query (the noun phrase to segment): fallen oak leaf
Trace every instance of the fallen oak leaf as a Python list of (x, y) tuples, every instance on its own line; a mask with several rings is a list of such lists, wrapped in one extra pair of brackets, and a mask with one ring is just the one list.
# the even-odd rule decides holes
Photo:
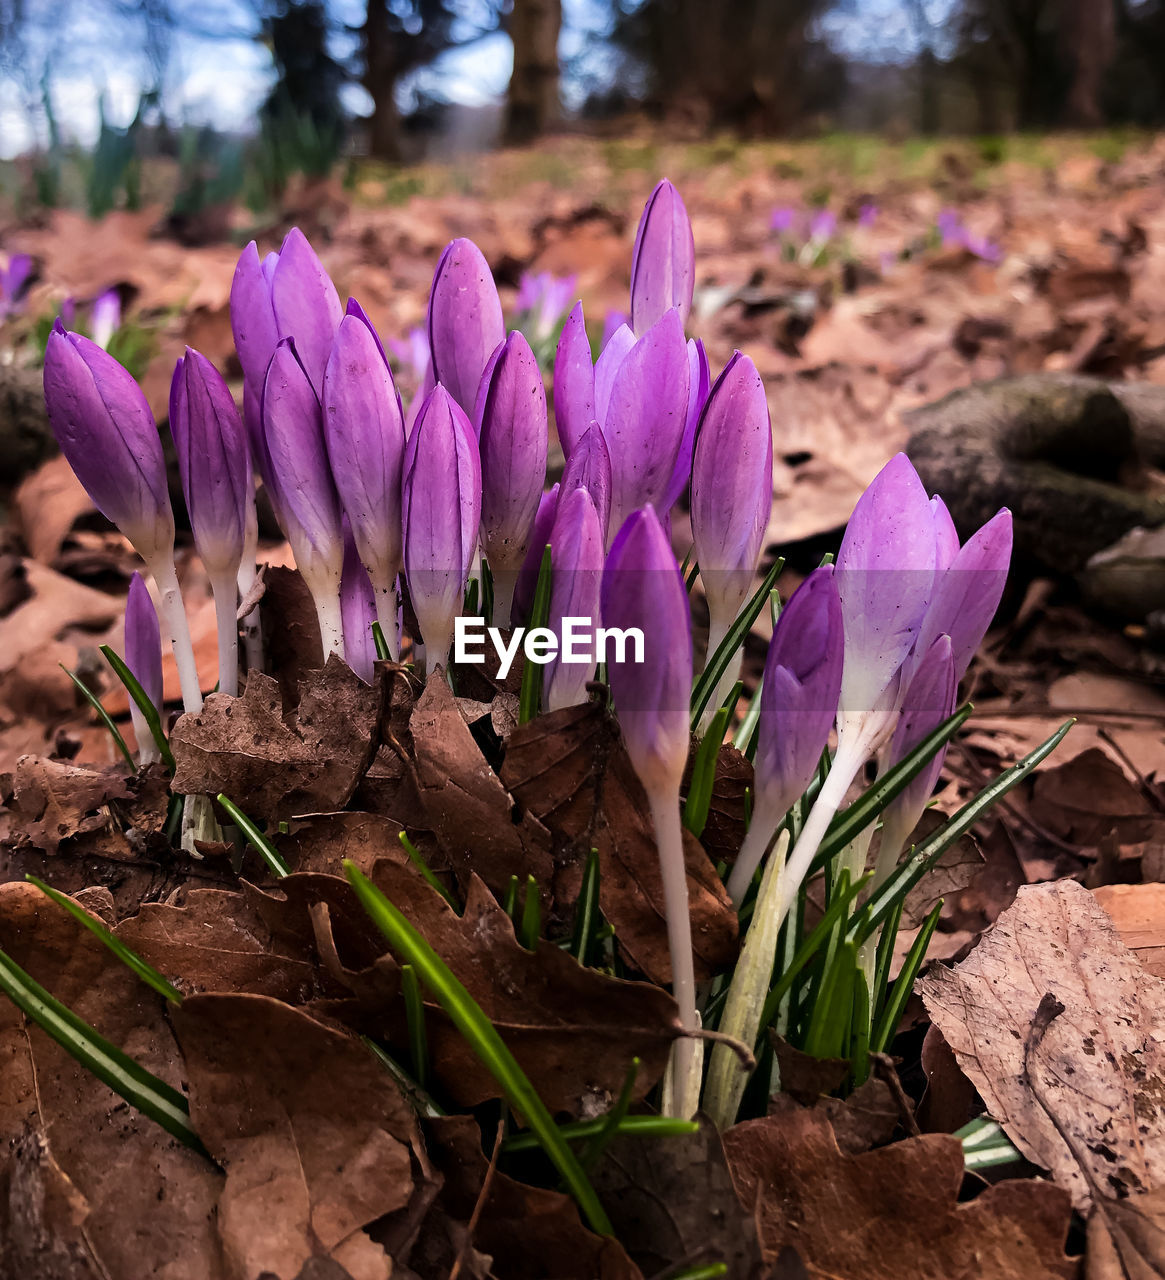
[[(1071, 1192), (1075, 1207), (1086, 1213), (1094, 1198), (1076, 1157), (1086, 1162), (1090, 1178), (1118, 1197), (1165, 1184), (1165, 984), (1148, 973), (1120, 941), (1110, 919), (1088, 891), (1072, 880), (1021, 887), (1016, 899), (968, 957), (953, 969), (937, 969), (919, 980), (919, 990), (928, 1011), (987, 1107), (1023, 1155)], [(1025, 1076), (1024, 1049), (1030, 1023), (1047, 992), (1065, 1005), (1067, 1013), (1053, 1022), (1032, 1056)], [(1029, 1081), (1036, 1080), (1047, 1105), (1040, 1105)], [(1072, 1136), (1074, 1149), (1062, 1137), (1057, 1125)]]
[[(671, 978), (659, 857), (643, 791), (621, 741), (615, 721), (604, 708), (591, 704), (564, 709), (535, 719), (511, 733), (500, 777), (521, 805), (541, 820), (565, 847), (555, 852), (560, 869), (555, 881), (555, 900), (565, 907), (577, 898), (586, 857), (592, 846), (598, 850), (600, 873), (600, 909), (614, 928), (618, 946), (634, 966), (654, 982), (666, 984)], [(697, 839), (685, 830), (684, 847), (697, 979), (705, 980), (732, 961), (737, 949), (737, 918), (716, 871)]]
[(131, 794), (128, 776), (118, 767), (97, 770), (35, 756), (23, 756), (18, 760), (13, 780), (12, 808), (18, 819), (22, 842), (49, 854), (56, 854), (62, 842), (76, 836), (100, 831), (110, 825), (110, 816), (104, 808), (110, 800), (128, 798)]

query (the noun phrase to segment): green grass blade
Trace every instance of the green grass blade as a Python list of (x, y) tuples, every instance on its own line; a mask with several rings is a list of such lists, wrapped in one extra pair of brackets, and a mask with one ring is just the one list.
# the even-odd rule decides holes
[(382, 661), (390, 659), (391, 655), (379, 621), (373, 621), (371, 625), (372, 635), (377, 659)]
[(900, 794), (969, 717), (973, 708), (968, 704), (958, 710), (934, 730), (897, 764), (883, 775), (850, 806), (837, 816), (831, 824), (812, 863), (810, 873), (823, 867), (880, 815), (893, 799)]
[(249, 842), (256, 850), (276, 878), (282, 878), (290, 874), (289, 868), (270, 842), (251, 820), (224, 794), (220, 794), (215, 798)]
[(501, 902), (502, 909), (514, 924), (516, 929), (517, 925), (518, 879), (516, 874), (511, 874)]
[[(519, 723), (524, 724), (532, 720), (540, 708), (544, 667), (540, 664), (526, 661), (523, 669), (519, 703)], [(552, 572), (551, 561), (551, 549), (548, 543), (544, 550), (540, 566), (529, 623), (529, 629), (546, 626), (549, 614)]]
[(450, 890), (444, 885), (430, 868), (422, 855), (402, 829), (399, 835), (399, 839), (415, 867), (430, 886), (444, 898), (447, 903), (457, 911), (457, 905)]
[(731, 711), (742, 685), (738, 680), (731, 694), (724, 705), (716, 713), (707, 732), (700, 743), (694, 763), (688, 792), (684, 803), (682, 817), (683, 825), (697, 837), (701, 836), (706, 824), (715, 780), (715, 771)]
[(543, 1102), (485, 1013), (430, 945), (393, 904), (348, 860), (343, 861), (345, 872), (363, 907), (402, 961), (411, 964), (502, 1090), (511, 1107), (525, 1118), (578, 1204), (587, 1222), (598, 1234), (612, 1235), (612, 1227), (582, 1167), (559, 1131)]
[(402, 991), (404, 998), (414, 1076), (417, 1084), (423, 1089), (426, 1085), (428, 1060), (427, 1037), (421, 993), (415, 970), (411, 964), (401, 964)]
[(851, 933), (859, 942), (863, 941), (888, 917), (895, 902), (905, 896), (951, 845), (964, 834), (1004, 795), (1035, 769), (1059, 745), (1076, 720), (1070, 718), (1044, 742), (998, 777), (958, 811), (951, 819), (912, 852), (870, 898), (852, 924)]
[(582, 884), (576, 907), (574, 926), (570, 950), (581, 965), (586, 965), (589, 949), (592, 942), (599, 911), (600, 868), (597, 848), (591, 848), (584, 868)]
[(626, 1117), (630, 1107), (635, 1083), (640, 1065), (640, 1058), (634, 1057), (631, 1062), (620, 1093), (614, 1105), (603, 1119), (603, 1126), (588, 1144), (580, 1157), (580, 1165), (588, 1172), (595, 1166)]
[(733, 736), (733, 745), (750, 759), (755, 752), (754, 739), (759, 722), (763, 681), (763, 676), (758, 684), (747, 709)]
[(108, 645), (101, 645), (100, 650), (141, 712), (149, 728), (166, 767), (173, 773), (175, 766), (175, 761), (163, 728), (159, 709), (153, 703), (146, 694), (143, 688), (121, 657)]
[(784, 565), (783, 558), (777, 558), (758, 588), (730, 628), (693, 687), (690, 706), (691, 722), (694, 727), (698, 725), (703, 712), (717, 685), (738, 650), (742, 645), (760, 613)]
[[(617, 1136), (627, 1136), (640, 1138), (661, 1138), (681, 1136), (697, 1132), (699, 1123), (654, 1115), (625, 1116), (616, 1129)], [(580, 1141), (592, 1139), (602, 1131), (607, 1122), (607, 1115), (591, 1120), (571, 1123), (557, 1128), (560, 1135), (565, 1141)], [(523, 1132), (504, 1139), (502, 1150), (507, 1153), (537, 1149), (541, 1146), (541, 1140), (534, 1132)]]
[(392, 1078), (413, 1106), (419, 1116), (431, 1119), (440, 1117), (447, 1114), (418, 1083), (374, 1040), (362, 1034), (361, 1039)]
[(871, 1040), (871, 1049), (875, 1052), (885, 1052), (894, 1034), (925, 956), (927, 948), (937, 925), (943, 904), (941, 898), (928, 915), (914, 941), (895, 982), (891, 989)]
[(95, 712), (112, 737), (117, 747), (133, 773), (137, 773), (137, 765), (120, 731), (98, 698), (77, 675), (62, 664), (58, 664)]
[(723, 1262), (716, 1262), (687, 1268), (680, 1272), (672, 1272), (667, 1280), (717, 1280), (728, 1275), (728, 1264)]
[(873, 1020), (876, 1024), (884, 1007), (889, 987), (889, 972), (905, 900), (903, 896), (896, 901), (880, 937), (876, 955), (872, 1001)]
[(536, 949), (541, 930), (541, 904), (537, 883), (533, 875), (528, 875), (526, 884), (522, 911), (518, 924), (518, 942), (526, 949), (532, 951)]
[(190, 1125), (188, 1100), (182, 1094), (144, 1068), (103, 1037), (91, 1026), (37, 983), (4, 952), (0, 950), (0, 987), (18, 1008), (77, 1061), (127, 1102), (160, 1125), (181, 1142), (205, 1155), (205, 1150)]
[(805, 1052), (816, 1058), (842, 1058), (848, 1043), (851, 1022), (854, 980), (857, 967), (857, 946), (851, 942), (842, 942), (832, 954), (810, 1017), (809, 1028), (802, 1047)]
[(91, 932), (128, 968), (144, 982), (172, 1003), (181, 1004), (183, 996), (166, 978), (118, 938), (96, 917), (92, 915), (71, 898), (50, 886), (32, 874), (27, 874), (26, 878)]

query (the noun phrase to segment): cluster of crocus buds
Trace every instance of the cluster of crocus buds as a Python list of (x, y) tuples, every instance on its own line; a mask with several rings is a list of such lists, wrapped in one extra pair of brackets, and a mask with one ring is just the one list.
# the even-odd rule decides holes
[[(376, 621), (393, 660), (408, 652), (429, 671), (446, 668), (471, 575), (490, 571), (495, 628), (529, 619), (546, 547), (550, 547), (549, 629), (562, 640), (571, 624), (624, 637), (605, 654), (605, 672), (629, 757), (642, 783), (659, 848), (675, 994), (688, 1037), (677, 1044), (668, 1098), (676, 1114), (695, 1111), (700, 1077), (697, 1009), (679, 800), (689, 749), (693, 662), (691, 606), (670, 533), (672, 508), (689, 492), (694, 555), (709, 610), (709, 661), (754, 593), (771, 511), (773, 448), (765, 388), (751, 359), (736, 352), (713, 382), (704, 345), (686, 336), (697, 273), (691, 227), (680, 193), (662, 181), (646, 204), (633, 248), (628, 316), (608, 325), (595, 359), (580, 302), (565, 319), (556, 346), (551, 400), (532, 343), (519, 331), (508, 333), (489, 265), (472, 241), (454, 240), (435, 266), (423, 343), (408, 344), (420, 388), (406, 413), (381, 338), (355, 299), (344, 305), (313, 249), (297, 230), (263, 260), (252, 243), (240, 257), (231, 294), (232, 325), (243, 375), (242, 414), (210, 361), (188, 349), (173, 374), (169, 418), (196, 546), (210, 576), (219, 617), (221, 691), (237, 691), (237, 610), (255, 571), (254, 469), (263, 483), (315, 604), (325, 654), (336, 653), (366, 680), (374, 674)], [(848, 789), (868, 760), (889, 768), (950, 714), (957, 685), (999, 602), (1010, 553), (1010, 517), (1004, 511), (961, 546), (944, 505), (926, 494), (910, 462), (901, 454), (885, 467), (857, 504), (835, 565), (819, 568), (795, 591), (777, 621), (761, 685), (752, 826), (727, 884), (738, 905), (836, 732), (834, 756), (786, 862), (768, 869), (773, 937)], [(60, 445), (95, 502), (138, 549), (157, 582), (160, 614), (173, 642), (188, 711), (201, 701), (173, 565), (174, 525), (158, 428), (131, 376), (95, 344), (58, 326), (48, 341), (45, 396)], [(596, 644), (582, 660), (552, 654), (542, 677), (543, 708), (552, 711), (585, 701), (596, 672)], [(939, 756), (886, 812), (882, 856), (892, 866), (938, 775)], [(145, 585), (135, 580), (126, 625), (132, 666), (157, 686)], [(729, 696), (739, 664), (730, 661), (699, 731)], [(547, 489), (552, 422), (566, 461), (559, 481)], [(417, 628), (408, 638), (401, 629), (405, 593)], [(555, 294), (556, 327), (567, 300)]]

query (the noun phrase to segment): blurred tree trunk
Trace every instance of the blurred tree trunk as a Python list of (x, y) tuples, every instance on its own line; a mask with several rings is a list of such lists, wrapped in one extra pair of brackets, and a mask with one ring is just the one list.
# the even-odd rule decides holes
[(1072, 65), (1072, 76), (1065, 106), (1065, 123), (1082, 128), (1097, 128), (1104, 120), (1101, 102), (1101, 91), (1105, 74), (1116, 53), (1116, 26), (1113, 0), (1067, 0), (1062, 33), (1065, 54)]
[(382, 0), (369, 0), (363, 31), (364, 63), (362, 82), (373, 101), (373, 110), (368, 122), (368, 139), (370, 154), (379, 159), (394, 162), (400, 159), (400, 120), (395, 98), (398, 72), (394, 55), (394, 36), (389, 24), (387, 7)]
[(507, 25), (513, 46), (513, 68), (508, 90), (505, 126), (506, 140), (511, 143), (527, 142), (543, 133), (557, 120), (559, 112), (559, 66), (557, 49), (562, 19), (561, 0), (514, 0)]

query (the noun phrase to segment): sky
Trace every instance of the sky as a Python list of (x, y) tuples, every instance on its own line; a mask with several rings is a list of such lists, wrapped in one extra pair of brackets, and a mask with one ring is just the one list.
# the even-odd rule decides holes
[[(50, 90), (55, 114), (69, 138), (91, 146), (99, 127), (99, 104), (104, 96), (108, 121), (121, 127), (129, 123), (137, 108), (141, 85), (152, 80), (150, 62), (141, 46), (140, 27), (119, 24), (86, 0), (33, 0), (33, 10), (41, 20), (34, 25), (31, 51), (23, 67), (0, 69), (0, 159), (10, 159), (47, 142), (47, 124), (40, 109), (40, 67), (50, 65)], [(189, 19), (173, 38), (167, 67), (166, 110), (170, 121), (212, 125), (223, 130), (247, 130), (274, 79), (269, 52), (253, 35), (256, 25), (248, 0), (189, 0)], [(839, 0), (821, 23), (822, 34), (845, 55), (890, 61), (908, 58), (918, 51), (905, 0)], [(438, 89), (450, 101), (473, 106), (496, 101), (505, 91), (513, 61), (510, 41), (498, 32), (463, 49), (451, 51), (419, 76), (420, 85)], [(609, 19), (602, 0), (565, 0), (560, 54), (568, 61), (600, 40)], [(340, 24), (355, 28), (360, 22), (364, 0), (332, 0), (331, 11)], [(355, 84), (345, 90), (346, 106), (357, 115), (366, 113), (370, 104), (365, 91)], [(922, 0), (937, 27), (957, 0)], [(584, 88), (567, 77), (562, 88), (568, 109), (578, 106)], [(356, 37), (338, 35), (337, 53), (350, 52)]]

